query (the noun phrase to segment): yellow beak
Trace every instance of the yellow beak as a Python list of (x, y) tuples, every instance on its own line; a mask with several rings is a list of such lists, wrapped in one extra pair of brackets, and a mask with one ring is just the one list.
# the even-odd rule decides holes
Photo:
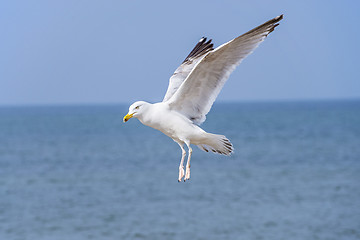
[(125, 117), (124, 115), (123, 122), (127, 122), (129, 119), (133, 117), (134, 113), (130, 114), (127, 114)]

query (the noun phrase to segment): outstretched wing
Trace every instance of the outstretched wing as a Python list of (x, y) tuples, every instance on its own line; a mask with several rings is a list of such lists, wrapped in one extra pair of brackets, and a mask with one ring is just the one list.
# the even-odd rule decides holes
[(257, 46), (266, 38), (269, 33), (273, 31), (283, 17), (283, 14), (234, 39), (220, 46), (203, 57), (193, 69), (175, 93), (168, 101), (170, 108), (181, 113), (197, 124), (200, 124), (205, 121), (206, 115), (210, 110), (213, 103), (229, 76), (245, 57), (252, 53)]
[(194, 67), (209, 51), (213, 50), (213, 45), (211, 42), (211, 38), (210, 40), (206, 42), (207, 39), (204, 37), (200, 39), (200, 40), (194, 48), (179, 67), (175, 70), (174, 74), (170, 77), (169, 84), (167, 91), (163, 100), (163, 102), (168, 101), (166, 100), (170, 99), (180, 86)]

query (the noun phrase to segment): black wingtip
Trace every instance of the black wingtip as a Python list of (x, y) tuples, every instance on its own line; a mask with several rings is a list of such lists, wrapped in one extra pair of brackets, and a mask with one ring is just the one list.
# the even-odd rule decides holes
[(269, 33), (268, 31), (267, 35), (273, 31), (274, 31), (275, 27), (276, 27), (280, 24), (278, 22), (282, 20), (283, 18), (283, 14), (280, 15), (272, 19), (257, 27), (251, 30), (244, 34), (245, 35), (256, 33), (259, 30), (265, 28), (263, 27), (268, 28)]
[(279, 20), (280, 22), (283, 18), (283, 14), (280, 15), (269, 21), (270, 24), (272, 22), (273, 25), (268, 34), (274, 31), (274, 30), (278, 25), (279, 27)]
[(285, 14), (282, 14), (278, 16), (274, 19), (278, 21), (279, 21), (283, 19), (283, 15)]
[(187, 61), (191, 58), (195, 58), (204, 54), (208, 52), (209, 51), (213, 50), (213, 44), (211, 43), (212, 39), (209, 39), (208, 42), (206, 37), (202, 37), (190, 53), (185, 59), (183, 62), (185, 62)]

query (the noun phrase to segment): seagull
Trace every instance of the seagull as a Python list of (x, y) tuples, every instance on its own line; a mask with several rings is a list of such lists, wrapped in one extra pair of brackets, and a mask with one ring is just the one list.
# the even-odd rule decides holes
[[(126, 122), (133, 117), (138, 119), (142, 124), (151, 127), (160, 131), (174, 140), (180, 147), (182, 151), (181, 161), (180, 159), (178, 182), (185, 181), (190, 179), (190, 161), (192, 154), (191, 144), (196, 145), (202, 150), (206, 152), (212, 152), (229, 156), (234, 150), (233, 146), (229, 140), (223, 135), (208, 133), (198, 126), (205, 121), (207, 115), (220, 91), (231, 74), (244, 58), (253, 52), (258, 46), (279, 24), (278, 22), (283, 19), (283, 14), (274, 18), (238, 37), (214, 49), (211, 38), (208, 42), (206, 37), (201, 38), (194, 48), (170, 78), (168, 89), (162, 102), (152, 104), (144, 101), (137, 101), (130, 106), (127, 115), (124, 116), (123, 121)], [(184, 144), (188, 147), (188, 156), (186, 166), (186, 173), (184, 170), (184, 160), (186, 156), (186, 152)]]

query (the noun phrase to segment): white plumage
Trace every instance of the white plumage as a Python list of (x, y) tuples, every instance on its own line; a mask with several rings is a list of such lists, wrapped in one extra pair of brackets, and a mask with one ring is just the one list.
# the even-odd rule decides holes
[[(212, 134), (206, 132), (198, 126), (205, 121), (206, 116), (229, 76), (245, 57), (249, 55), (267, 36), (277, 26), (283, 15), (279, 16), (236, 38), (214, 49), (211, 40), (206, 41), (206, 38), (202, 38), (184, 61), (176, 70), (170, 79), (168, 89), (162, 102), (152, 104), (142, 101), (136, 102), (129, 107), (129, 112), (124, 118), (124, 122), (133, 117), (138, 118), (143, 124), (159, 130), (171, 138), (178, 143), (182, 150), (182, 156), (179, 168), (179, 182), (184, 178), (184, 181), (190, 179), (190, 162), (192, 151), (190, 144), (197, 145), (200, 149), (226, 155), (230, 155), (233, 151), (233, 147), (229, 140), (223, 135)], [(185, 142), (189, 150), (188, 158), (186, 166), (186, 176), (184, 169), (184, 160), (186, 152), (183, 146)]]

